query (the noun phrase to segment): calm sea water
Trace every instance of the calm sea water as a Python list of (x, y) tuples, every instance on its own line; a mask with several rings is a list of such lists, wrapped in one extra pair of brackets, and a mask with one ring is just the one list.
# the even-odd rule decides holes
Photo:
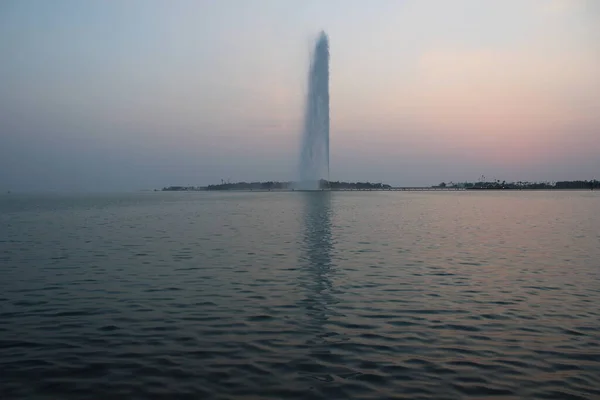
[(600, 398), (600, 192), (568, 192), (342, 193), (146, 193), (119, 195), (0, 196), (0, 398), (105, 399), (138, 398), (253, 399), (522, 398), (573, 399)]

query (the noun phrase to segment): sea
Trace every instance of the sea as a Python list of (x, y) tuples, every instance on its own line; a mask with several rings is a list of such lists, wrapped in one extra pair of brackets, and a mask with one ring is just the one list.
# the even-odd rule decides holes
[(600, 399), (600, 191), (339, 192), (146, 192), (123, 194), (0, 194), (0, 399)]

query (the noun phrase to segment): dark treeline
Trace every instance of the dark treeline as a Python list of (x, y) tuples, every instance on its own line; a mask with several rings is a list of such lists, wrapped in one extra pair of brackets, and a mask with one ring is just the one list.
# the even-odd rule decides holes
[(246, 182), (228, 183), (216, 184), (207, 186), (206, 190), (258, 190), (293, 189), (293, 182), (287, 182), (267, 181), (265, 182)]
[[(197, 191), (206, 190), (206, 187), (185, 186), (168, 186), (170, 187), (165, 187), (161, 190), (164, 191)], [(157, 191), (156, 188), (155, 191)]]
[(332, 182), (322, 181), (321, 185), (328, 188), (333, 189), (351, 189), (349, 190), (355, 189), (359, 190), (378, 189), (388, 189), (392, 187), (387, 184), (380, 183), (362, 182), (355, 182), (357, 183), (334, 181)]
[(514, 182), (507, 182), (505, 181), (496, 180), (492, 181), (481, 181), (475, 182), (453, 183), (454, 182), (447, 183), (443, 182), (436, 186), (441, 187), (450, 187), (472, 189), (600, 189), (600, 181), (594, 180), (560, 181), (552, 183), (550, 182), (526, 182), (522, 181)]
[(600, 189), (600, 181), (594, 180), (589, 181), (563, 181), (555, 183), (555, 188), (560, 189), (588, 189), (586, 188), (595, 189)]

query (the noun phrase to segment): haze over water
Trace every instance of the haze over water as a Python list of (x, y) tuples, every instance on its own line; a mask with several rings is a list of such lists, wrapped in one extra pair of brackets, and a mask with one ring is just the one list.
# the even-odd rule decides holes
[(177, 193), (171, 192), (122, 195), (28, 196), (0, 196), (0, 379), (0, 398), (50, 398), (331, 399), (413, 399), (502, 398), (591, 399), (600, 397), (600, 272), (600, 203), (596, 191), (563, 192), (477, 192), (409, 193), (397, 192)]

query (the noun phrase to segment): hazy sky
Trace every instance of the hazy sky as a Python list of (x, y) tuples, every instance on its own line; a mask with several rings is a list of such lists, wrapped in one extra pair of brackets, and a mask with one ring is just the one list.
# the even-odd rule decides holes
[(0, 4), (0, 190), (117, 190), (220, 182), (220, 178), (233, 180), (295, 180), (310, 48), (321, 28), (329, 34), (331, 50), (331, 179), (384, 181), (396, 185), (436, 184), (442, 181), (476, 180), (481, 175), (509, 180), (600, 179), (600, 3), (596, 0), (297, 0), (88, 0), (2, 0)]

